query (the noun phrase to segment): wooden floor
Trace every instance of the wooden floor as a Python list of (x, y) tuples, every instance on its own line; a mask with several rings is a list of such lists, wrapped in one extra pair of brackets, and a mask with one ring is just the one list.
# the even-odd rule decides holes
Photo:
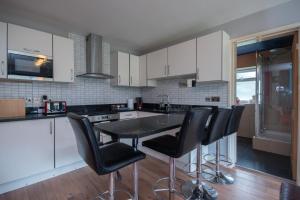
[[(32, 185), (4, 194), (0, 195), (0, 200), (75, 200), (94, 199), (98, 192), (104, 192), (108, 187), (108, 176), (97, 176), (92, 170), (87, 167), (80, 169), (51, 179)], [(258, 174), (238, 169), (233, 169), (228, 171), (233, 174), (236, 179), (235, 185), (213, 185), (219, 193), (219, 200), (266, 200), (279, 199), (280, 179), (270, 176)], [(148, 156), (145, 160), (141, 161), (139, 166), (140, 184), (140, 191), (139, 195), (141, 200), (155, 199), (151, 190), (153, 183), (159, 178), (168, 175), (168, 164)], [(125, 189), (131, 190), (132, 181), (131, 174), (131, 167), (127, 167), (121, 171), (123, 178), (121, 182), (117, 183), (117, 187), (121, 187)], [(189, 178), (177, 169), (177, 177), (185, 179)], [(119, 197), (120, 200), (127, 199), (124, 197)]]

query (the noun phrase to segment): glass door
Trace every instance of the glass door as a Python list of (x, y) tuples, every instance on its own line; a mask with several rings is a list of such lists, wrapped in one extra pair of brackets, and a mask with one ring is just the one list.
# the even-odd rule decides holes
[(262, 136), (281, 140), (290, 141), (291, 129), (292, 95), (292, 75), (291, 48), (287, 47), (288, 48), (280, 48), (259, 52), (257, 56), (258, 65), (257, 70), (257, 107), (258, 121), (257, 125), (258, 133)]

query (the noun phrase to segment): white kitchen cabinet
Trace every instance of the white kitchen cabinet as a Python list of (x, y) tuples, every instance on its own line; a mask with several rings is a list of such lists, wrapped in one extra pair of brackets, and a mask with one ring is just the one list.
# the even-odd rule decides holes
[(6, 23), (0, 22), (0, 78), (7, 78), (7, 25)]
[(153, 79), (167, 77), (167, 64), (168, 55), (167, 48), (166, 48), (147, 54), (147, 73), (148, 79)]
[(0, 161), (1, 165), (0, 176), (0, 184), (31, 176), (32, 175), (54, 169), (54, 119), (43, 119), (39, 120), (18, 121), (10, 122), (0, 122)]
[(229, 74), (230, 60), (230, 44), (229, 35), (223, 31), (219, 31), (214, 33), (197, 38), (197, 82), (224, 81), (228, 81)]
[(140, 76), (139, 74), (140, 78), (140, 86), (143, 87), (153, 87), (157, 86), (157, 84), (156, 80), (148, 80), (147, 75), (147, 55), (143, 55), (139, 57), (139, 68)]
[(136, 87), (140, 86), (140, 75), (139, 70), (140, 72), (139, 65), (139, 57), (134, 55), (130, 54), (130, 86), (134, 86)]
[(168, 47), (168, 63), (167, 72), (168, 76), (178, 76), (196, 74), (196, 39), (193, 39), (188, 41), (184, 42)]
[(54, 35), (53, 36), (53, 65), (54, 81), (59, 82), (74, 82), (74, 43), (72, 39), (70, 39)]
[(12, 24), (8, 24), (8, 49), (11, 50), (23, 52), (32, 54), (37, 55), (44, 55), (50, 57), (52, 57), (52, 34), (32, 29)]
[(130, 54), (118, 51), (116, 52), (114, 52), (112, 56), (112, 63), (111, 72), (114, 77), (111, 82), (113, 85), (122, 86), (129, 86), (129, 80), (130, 74), (129, 76), (130, 70), (130, 62), (129, 55)]
[(55, 118), (55, 166), (56, 168), (68, 165), (82, 160), (78, 152), (75, 135), (74, 134), (73, 130), (69, 121), (67, 117), (63, 117), (59, 118)]

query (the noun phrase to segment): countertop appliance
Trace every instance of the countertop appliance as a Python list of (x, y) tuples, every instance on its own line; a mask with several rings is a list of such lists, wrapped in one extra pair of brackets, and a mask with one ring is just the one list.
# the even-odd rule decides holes
[(89, 119), (90, 122), (94, 124), (99, 123), (113, 121), (119, 120), (120, 118), (120, 117), (119, 113), (115, 112), (110, 112), (106, 111), (108, 112), (104, 112), (100, 113), (102, 112), (92, 114), (84, 115), (85, 116)]
[(134, 109), (134, 100), (132, 99), (127, 99), (127, 105), (128, 109), (134, 110), (132, 109)]
[(143, 102), (142, 97), (136, 97), (136, 101), (137, 107), (138, 110), (142, 110), (143, 106)]
[(51, 57), (49, 57), (42, 55), (38, 55), (31, 53), (8, 50), (8, 63), (7, 68), (8, 74), (8, 78), (13, 79), (32, 80), (49, 81), (53, 81), (53, 61)]
[(66, 101), (46, 101), (45, 103), (44, 112), (46, 115), (51, 114), (66, 113), (67, 111), (67, 106)]

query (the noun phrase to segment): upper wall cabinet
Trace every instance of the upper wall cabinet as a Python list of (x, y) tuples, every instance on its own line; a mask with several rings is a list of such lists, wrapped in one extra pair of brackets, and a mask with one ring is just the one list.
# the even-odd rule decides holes
[(5, 23), (0, 22), (0, 78), (7, 78), (7, 24)]
[(155, 87), (157, 85), (156, 80), (148, 80), (147, 75), (147, 55), (143, 55), (139, 57), (139, 64), (140, 80), (140, 86), (143, 87)]
[(167, 63), (168, 53), (167, 48), (166, 48), (147, 54), (147, 71), (148, 79), (153, 79), (167, 77), (167, 67), (168, 61)]
[(218, 81), (228, 81), (229, 74), (230, 60), (230, 44), (229, 35), (222, 31), (220, 31), (201, 37), (197, 38), (197, 82)]
[(168, 65), (167, 72), (168, 76), (177, 76), (195, 74), (196, 72), (196, 39), (193, 39), (188, 41), (168, 47)]
[(54, 35), (53, 36), (53, 67), (54, 81), (61, 82), (73, 82), (74, 80), (74, 44), (73, 40), (66, 38)]
[(112, 56), (112, 63), (111, 72), (114, 77), (111, 82), (113, 85), (124, 86), (129, 86), (130, 61), (129, 54), (127, 53), (122, 52), (118, 51), (119, 52), (114, 52)]
[(50, 57), (52, 57), (52, 34), (39, 31), (28, 28), (21, 26), (10, 24), (8, 24), (8, 49), (11, 50), (23, 52), (31, 54), (40, 55), (44, 55)]
[(130, 84), (128, 85), (137, 87), (140, 86), (140, 78), (139, 73), (140, 69), (139, 64), (139, 57), (134, 55), (130, 54)]

